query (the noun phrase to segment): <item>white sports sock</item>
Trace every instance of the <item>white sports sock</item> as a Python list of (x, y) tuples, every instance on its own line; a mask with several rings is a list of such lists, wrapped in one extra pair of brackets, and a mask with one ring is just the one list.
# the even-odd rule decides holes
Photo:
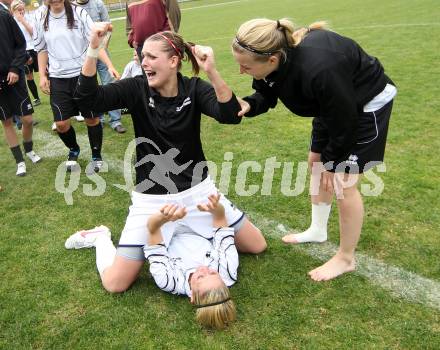
[(327, 225), (331, 208), (331, 204), (321, 202), (317, 204), (312, 204), (312, 219), (311, 226), (305, 231), (301, 233), (292, 235), (295, 240), (299, 243), (314, 242), (323, 242), (327, 240)]
[(102, 277), (104, 270), (112, 265), (116, 254), (116, 249), (113, 243), (109, 237), (105, 235), (99, 235), (96, 239), (95, 243), (96, 251), (96, 261), (97, 269)]

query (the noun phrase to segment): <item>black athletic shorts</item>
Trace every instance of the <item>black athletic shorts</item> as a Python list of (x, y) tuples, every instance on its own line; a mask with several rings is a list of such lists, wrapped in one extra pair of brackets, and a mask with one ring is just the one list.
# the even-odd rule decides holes
[(0, 77), (0, 120), (5, 121), (15, 115), (20, 117), (30, 115), (34, 112), (32, 104), (29, 97), (27, 88), (26, 84), (25, 75), (21, 73), (18, 80), (15, 84), (11, 85), (7, 85), (7, 80), (6, 82), (7, 75), (1, 74)]
[[(372, 112), (364, 112), (359, 115), (358, 134), (356, 143), (350, 151), (347, 160), (343, 161), (338, 164), (324, 164), (327, 170), (333, 172), (342, 172), (355, 174), (362, 173), (383, 162), (388, 128), (393, 102), (392, 100), (379, 110)], [(314, 118), (311, 140), (310, 151), (317, 153), (321, 153), (328, 143), (329, 139), (328, 130), (320, 118)]]
[(32, 58), (32, 62), (29, 64), (25, 64), (25, 73), (28, 74), (32, 73), (33, 72), (38, 72), (38, 65), (37, 52), (34, 50), (28, 50), (26, 51), (27, 55), (27, 60), (29, 60), (29, 58)]
[(54, 121), (60, 121), (67, 120), (74, 116), (78, 115), (80, 111), (83, 118), (90, 118), (99, 117), (99, 115), (95, 114), (91, 111), (81, 110), (73, 97), (76, 89), (79, 76), (75, 77), (69, 78), (50, 78), (50, 102), (54, 117)]

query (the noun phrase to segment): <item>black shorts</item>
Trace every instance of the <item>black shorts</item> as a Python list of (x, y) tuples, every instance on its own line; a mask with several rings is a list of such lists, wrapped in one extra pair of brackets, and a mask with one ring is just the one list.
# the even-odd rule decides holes
[(54, 121), (60, 121), (67, 120), (74, 116), (78, 115), (80, 111), (83, 118), (92, 118), (100, 116), (90, 111), (80, 109), (73, 96), (77, 87), (78, 75), (77, 77), (67, 78), (50, 78), (50, 102), (54, 117)]
[[(359, 115), (358, 134), (356, 143), (350, 151), (346, 160), (338, 164), (326, 165), (326, 169), (332, 172), (342, 172), (356, 174), (364, 172), (383, 162), (387, 136), (389, 122), (392, 110), (393, 100), (388, 103), (379, 110), (372, 112), (364, 112)], [(326, 147), (329, 141), (328, 129), (319, 118), (314, 118), (313, 125), (310, 149), (312, 152), (319, 153)]]
[(28, 94), (25, 77), (23, 73), (21, 73), (18, 80), (15, 84), (8, 86), (6, 80), (7, 75), (1, 75), (0, 78), (1, 82), (0, 99), (0, 120), (5, 121), (15, 115), (20, 117), (30, 115), (34, 112), (33, 107)]
[(27, 59), (32, 58), (32, 62), (29, 64), (25, 64), (25, 73), (28, 74), (32, 73), (33, 72), (38, 72), (38, 63), (37, 52), (34, 50), (27, 50)]

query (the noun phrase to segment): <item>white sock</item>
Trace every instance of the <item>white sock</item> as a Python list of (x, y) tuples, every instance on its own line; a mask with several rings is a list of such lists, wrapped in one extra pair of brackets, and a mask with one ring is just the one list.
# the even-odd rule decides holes
[(96, 252), (96, 261), (97, 269), (102, 277), (104, 270), (112, 265), (115, 258), (116, 253), (116, 249), (111, 240), (108, 236), (102, 234), (97, 237), (95, 242)]
[(312, 219), (311, 226), (305, 231), (301, 233), (292, 235), (298, 243), (315, 242), (323, 242), (327, 240), (327, 225), (331, 209), (331, 204), (321, 202), (318, 204), (312, 204)]

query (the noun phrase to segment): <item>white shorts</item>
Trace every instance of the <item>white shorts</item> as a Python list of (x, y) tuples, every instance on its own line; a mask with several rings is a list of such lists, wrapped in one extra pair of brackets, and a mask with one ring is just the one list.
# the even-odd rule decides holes
[[(162, 206), (170, 203), (185, 207), (187, 211), (186, 216), (178, 222), (188, 227), (200, 235), (208, 238), (212, 233), (212, 215), (206, 212), (202, 212), (197, 209), (197, 204), (206, 203), (210, 194), (215, 194), (219, 192), (210, 176), (201, 183), (187, 190), (176, 194), (158, 195), (154, 195), (144, 194), (132, 191), (132, 204), (129, 209), (129, 213), (117, 247), (142, 247), (147, 245), (147, 222), (150, 215), (157, 213)], [(233, 205), (223, 194), (221, 194), (220, 203), (224, 206), (227, 223), (230, 227), (234, 227), (237, 231), (240, 227), (245, 214)], [(168, 245), (171, 239), (176, 226), (177, 222), (167, 222), (161, 229), (165, 244)]]

